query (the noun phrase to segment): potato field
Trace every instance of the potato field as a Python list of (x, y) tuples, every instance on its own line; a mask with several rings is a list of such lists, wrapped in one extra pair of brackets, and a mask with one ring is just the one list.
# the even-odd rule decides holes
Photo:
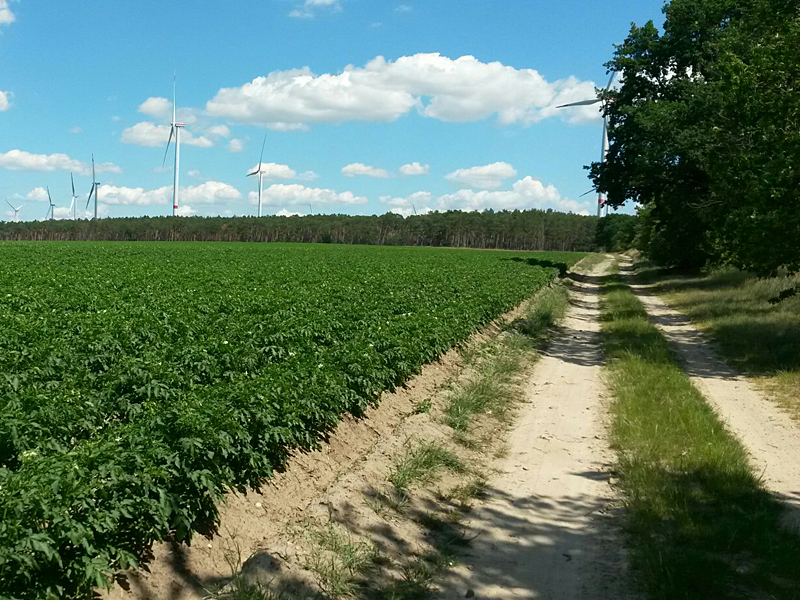
[(576, 262), (583, 254), (284, 244), (142, 243), (0, 243), (0, 598), (90, 597), (94, 587), (107, 585), (116, 570), (138, 564), (154, 540), (185, 540), (214, 528), (218, 504), (227, 490), (256, 487), (284, 464), (290, 452), (313, 448), (346, 412), (359, 415), (365, 408), (482, 326), (554, 280), (560, 267)]

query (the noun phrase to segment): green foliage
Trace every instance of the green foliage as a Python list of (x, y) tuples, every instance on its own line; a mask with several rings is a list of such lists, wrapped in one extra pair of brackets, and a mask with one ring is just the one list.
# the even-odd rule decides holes
[(611, 252), (621, 252), (633, 248), (639, 220), (636, 216), (623, 214), (610, 214), (597, 221), (597, 227), (595, 237), (595, 248)]
[(229, 489), (256, 487), (283, 465), (292, 449), (312, 449), (346, 412), (359, 415), (386, 390), (392, 390), (455, 344), (555, 279), (558, 270), (528, 265), (528, 257), (571, 264), (583, 255), (564, 253), (510, 255), (504, 252), (275, 244), (129, 243), (19, 243), (0, 243), (0, 543), (0, 595), (20, 598), (89, 597), (94, 586), (104, 587), (116, 570), (138, 564), (153, 541), (171, 538), (182, 541), (215, 528), (218, 502)]
[(800, 39), (800, 14), (797, 0), (674, 0), (663, 9), (667, 18), (661, 34), (651, 22), (641, 27), (634, 26), (608, 66), (622, 73), (622, 87), (608, 95), (605, 110), (610, 122), (608, 161), (591, 165), (594, 183), (608, 194), (610, 204), (617, 206), (632, 199), (643, 209), (639, 249), (662, 264), (696, 267), (706, 262), (729, 264), (761, 274), (775, 273), (781, 267), (800, 270), (800, 169), (800, 61), (796, 60)]
[(327, 215), (246, 217), (188, 217), (176, 219), (169, 217), (148, 217), (71, 221), (67, 220), (12, 223), (0, 223), (0, 240), (70, 241), (75, 240), (108, 241), (215, 241), (304, 242), (401, 246), (434, 246), (559, 251), (588, 251), (592, 249), (597, 218), (548, 210), (531, 209), (523, 211), (437, 212), (404, 218), (391, 212), (380, 216)]

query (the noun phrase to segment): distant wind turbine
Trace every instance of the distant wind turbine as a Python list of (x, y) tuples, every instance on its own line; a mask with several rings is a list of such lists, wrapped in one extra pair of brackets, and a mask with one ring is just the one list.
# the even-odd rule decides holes
[(262, 217), (262, 203), (263, 181), (263, 172), (262, 168), (263, 156), (266, 140), (266, 132), (263, 140), (260, 158), (257, 169), (247, 174), (248, 177), (254, 175), (258, 175), (258, 217)]
[[(87, 201), (86, 208), (87, 210), (94, 194), (94, 205), (93, 218), (97, 220), (98, 212), (98, 190), (100, 183), (96, 181), (95, 170), (95, 166), (93, 154), (92, 155), (92, 184)], [(74, 192), (74, 186), (73, 189)]]
[(45, 219), (48, 219), (48, 215), (50, 220), (54, 220), (54, 211), (55, 205), (52, 201), (52, 199), (49, 191), (49, 187), (48, 185), (47, 190), (47, 191), (49, 206)]
[(71, 201), (69, 209), (69, 213), (73, 221), (76, 219), (76, 213), (77, 205), (76, 200), (80, 197), (75, 193), (74, 178), (71, 172), (71, 178), (72, 192)]
[(18, 206), (20, 207), (14, 207), (6, 198), (6, 203), (11, 207), (14, 212), (14, 222), (18, 222), (18, 218), (19, 212), (23, 205)]
[[(604, 113), (603, 120), (603, 128), (602, 137), (601, 164), (605, 161), (609, 145), (607, 132), (608, 128), (608, 120)], [(604, 100), (600, 95), (595, 98), (557, 106), (556, 108), (561, 108), (591, 105), (599, 103)], [(605, 206), (605, 213), (608, 214), (608, 208), (603, 197), (601, 192), (598, 190), (597, 216), (600, 217), (602, 208)], [(611, 75), (605, 90), (606, 94), (609, 91), (617, 72), (612, 71)]]
[(169, 137), (162, 163), (162, 169), (164, 165), (171, 141), (174, 134), (175, 140), (174, 172), (173, 195), (173, 216), (176, 216), (178, 208), (179, 188), (180, 141), (180, 129), (185, 127), (185, 123), (179, 123), (176, 119), (176, 79), (174, 76), (173, 89), (173, 114)]

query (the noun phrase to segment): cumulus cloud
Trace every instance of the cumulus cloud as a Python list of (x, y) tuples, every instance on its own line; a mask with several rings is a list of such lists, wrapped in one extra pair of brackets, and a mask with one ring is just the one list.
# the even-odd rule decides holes
[(189, 205), (184, 204), (184, 205), (179, 206), (176, 212), (176, 216), (185, 217), (192, 216), (197, 214), (197, 211)]
[(233, 153), (237, 153), (243, 151), (243, 144), (241, 140), (237, 138), (230, 139), (228, 146), (228, 150)]
[(418, 162), (411, 163), (405, 164), (400, 167), (399, 172), (404, 175), (420, 175), (427, 174), (430, 169), (430, 165), (426, 164), (422, 165)]
[(15, 17), (11, 10), (9, 9), (8, 4), (8, 0), (0, 0), (0, 26), (5, 25), (11, 24), (15, 21)]
[(213, 137), (222, 138), (226, 138), (230, 136), (230, 132), (229, 128), (225, 125), (215, 125), (208, 128), (206, 132), (209, 136)]
[(79, 134), (83, 131), (81, 126), (73, 126), (69, 131), (74, 134)]
[(11, 107), (11, 92), (7, 91), (0, 90), (0, 112), (8, 111)]
[[(123, 130), (121, 140), (122, 142), (147, 147), (160, 147), (165, 146), (169, 138), (170, 130), (170, 125), (158, 125), (152, 122), (144, 121), (136, 124)], [(205, 136), (194, 137), (191, 132), (184, 129), (181, 133), (181, 143), (193, 146), (205, 148), (213, 146), (213, 142)]]
[(311, 170), (307, 170), (297, 175), (297, 179), (307, 181), (312, 181), (318, 178), (319, 176), (317, 173)]
[(412, 6), (407, 4), (400, 4), (395, 8), (395, 12), (408, 12), (412, 11)]
[(285, 217), (296, 216), (305, 216), (305, 213), (293, 212), (285, 209), (281, 209), (275, 213), (275, 216), (281, 216)]
[(351, 191), (339, 192), (330, 189), (306, 187), (300, 184), (274, 184), (265, 190), (262, 197), (269, 205), (318, 205), (341, 204), (353, 205), (366, 204), (369, 200), (363, 196), (356, 196)]
[[(262, 163), (261, 167), (261, 171), (266, 179), (295, 179), (297, 175), (296, 171), (287, 165), (273, 163)], [(250, 173), (257, 172), (259, 167), (258, 163), (257, 163), (246, 172)]]
[(360, 176), (366, 176), (376, 178), (389, 178), (389, 173), (384, 169), (378, 168), (360, 163), (351, 163), (341, 169), (341, 173), (345, 176), (349, 177)]
[(305, 0), (301, 6), (290, 11), (288, 16), (295, 18), (310, 18), (314, 16), (316, 9), (322, 8), (326, 8), (334, 10), (341, 10), (340, 0)]
[[(171, 124), (172, 118), (172, 101), (166, 98), (160, 97), (148, 97), (138, 108), (139, 112)], [(197, 122), (197, 110), (190, 107), (179, 107), (177, 113), (176, 117), (179, 122), (190, 124)]]
[(43, 187), (35, 187), (26, 194), (26, 199), (30, 201), (47, 201), (48, 197), (46, 189)]
[(545, 185), (539, 180), (527, 176), (514, 183), (511, 190), (496, 191), (463, 189), (451, 194), (446, 194), (437, 198), (435, 207), (439, 210), (451, 210), (480, 211), (488, 209), (501, 210), (521, 210), (534, 208), (543, 209), (552, 208), (556, 210), (581, 214), (589, 214), (587, 204), (562, 197), (556, 188), (552, 185)]
[(341, 73), (316, 75), (308, 68), (276, 71), (235, 88), (221, 88), (205, 107), (211, 115), (230, 118), (237, 121), (269, 126), (300, 127), (310, 123), (351, 121), (393, 121), (415, 109), (424, 116), (445, 121), (475, 121), (495, 115), (499, 123), (527, 125), (555, 115), (569, 122), (581, 122), (599, 118), (598, 106), (555, 110), (556, 105), (594, 96), (594, 83), (570, 77), (549, 82), (535, 69), (517, 69), (498, 62), (484, 63), (472, 56), (451, 59), (436, 53), (421, 53), (389, 61), (380, 55), (362, 67), (348, 65)]
[(504, 162), (496, 162), (491, 164), (463, 169), (459, 169), (446, 175), (445, 178), (456, 183), (482, 189), (495, 189), (501, 187), (505, 180), (515, 177), (517, 173), (513, 166)]
[[(0, 153), (0, 167), (12, 170), (50, 171), (59, 170), (71, 171), (81, 175), (91, 175), (91, 163), (82, 162), (72, 158), (65, 154), (59, 153), (47, 155), (31, 153), (15, 149), (4, 153)], [(123, 169), (112, 163), (96, 163), (96, 173), (121, 173)]]
[(380, 196), (379, 200), (390, 207), (389, 212), (399, 214), (405, 217), (414, 214), (420, 215), (429, 213), (433, 210), (430, 205), (432, 201), (432, 193), (425, 191), (419, 191), (405, 197)]
[[(140, 187), (135, 188), (106, 185), (100, 185), (98, 191), (98, 199), (100, 203), (111, 205), (135, 205), (139, 206), (169, 204), (172, 200), (172, 186), (165, 186), (152, 190), (146, 190)], [(180, 187), (179, 204), (214, 204), (241, 199), (241, 193), (231, 185), (215, 181), (208, 181), (196, 186)]]

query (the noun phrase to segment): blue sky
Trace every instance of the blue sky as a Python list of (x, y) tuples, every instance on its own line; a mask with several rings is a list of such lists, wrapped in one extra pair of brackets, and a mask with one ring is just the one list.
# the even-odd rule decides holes
[[(171, 214), (172, 150), (161, 170), (171, 114), (173, 72), (177, 72), (179, 119), (187, 122), (181, 151), (180, 213), (206, 215), (255, 214), (256, 179), (245, 174), (256, 165), (265, 132), (264, 214), (421, 212), (434, 209), (537, 208), (594, 212), (594, 195), (579, 197), (591, 187), (582, 166), (600, 157), (601, 122), (594, 108), (554, 110), (555, 104), (584, 99), (607, 80), (603, 64), (634, 22), (661, 21), (661, 0), (401, 0), (118, 1), (84, 0), (0, 0), (0, 195), (19, 207), (21, 220), (43, 219), (48, 207), (41, 188), (49, 186), (59, 219), (67, 216), (72, 171), (83, 210), (91, 183), (89, 167), (93, 152), (99, 167), (101, 217)], [(3, 203), (0, 218), (11, 219), (14, 213)]]

